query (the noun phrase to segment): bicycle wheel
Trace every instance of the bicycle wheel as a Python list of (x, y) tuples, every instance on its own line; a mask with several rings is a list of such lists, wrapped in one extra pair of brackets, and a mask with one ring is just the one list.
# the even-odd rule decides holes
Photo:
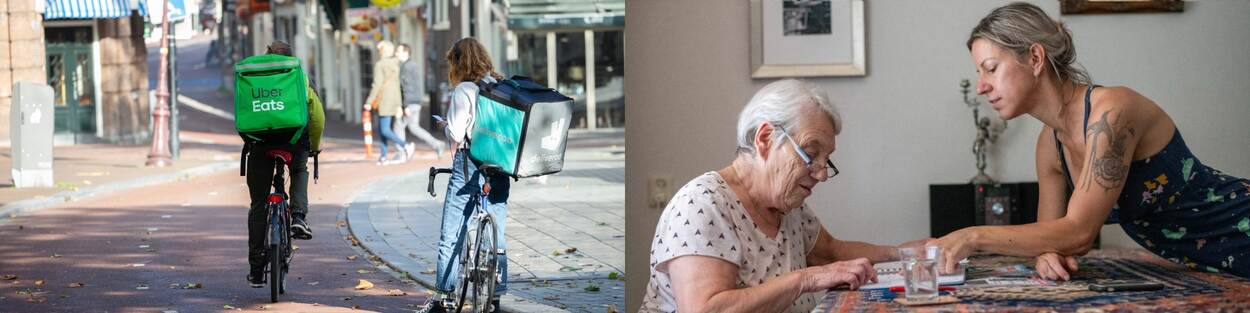
[(454, 312), (461, 313), (469, 296), (469, 292), (472, 288), (471, 283), (474, 270), (473, 256), (476, 250), (475, 246), (477, 237), (476, 228), (471, 229), (467, 223), (464, 228), (464, 239), (462, 243), (462, 248), (457, 261), (460, 269), (455, 292), (458, 296), (455, 302), (456, 306)]
[(498, 261), (496, 252), (498, 245), (495, 220), (487, 215), (479, 223), (475, 257), (475, 262), (476, 273), (474, 281), (474, 290), (472, 306), (477, 312), (490, 312), (491, 300), (495, 292)]
[(276, 243), (269, 245), (270, 263), (269, 265), (270, 269), (270, 281), (269, 281), (271, 292), (271, 302), (277, 303), (280, 292), (281, 268), (280, 245)]
[(268, 251), (269, 283), (271, 291), (271, 302), (277, 303), (281, 292), (282, 250), (283, 242), (281, 234), (283, 228), (280, 211), (281, 207), (278, 205), (271, 204), (271, 212), (275, 212), (271, 215), (269, 229), (269, 239)]

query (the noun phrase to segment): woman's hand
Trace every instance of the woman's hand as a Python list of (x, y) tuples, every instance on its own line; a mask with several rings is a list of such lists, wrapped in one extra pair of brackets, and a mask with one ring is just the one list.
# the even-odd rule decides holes
[(1036, 269), (1040, 277), (1050, 280), (1057, 280), (1061, 279), (1065, 281), (1070, 279), (1070, 272), (1074, 272), (1078, 270), (1078, 263), (1076, 258), (1072, 256), (1062, 256), (1056, 253), (1046, 253), (1036, 257)]
[(891, 254), (895, 257), (892, 259), (897, 260), (901, 259), (898, 250), (904, 248), (909, 248), (916, 249), (923, 252), (925, 246), (930, 242), (934, 240), (933, 238), (925, 238), (906, 242), (899, 245), (896, 248)]
[(977, 251), (976, 240), (976, 234), (973, 228), (964, 228), (937, 239), (931, 241), (926, 245), (933, 246), (938, 246), (942, 248), (942, 255), (939, 263), (943, 268), (939, 271), (943, 274), (948, 274), (955, 273), (959, 266), (959, 262)]
[(877, 281), (875, 270), (867, 258), (859, 258), (848, 261), (841, 261), (819, 266), (815, 266), (804, 269), (803, 277), (802, 292), (814, 292), (827, 290), (844, 284), (848, 285), (851, 290), (855, 290), (860, 286)]

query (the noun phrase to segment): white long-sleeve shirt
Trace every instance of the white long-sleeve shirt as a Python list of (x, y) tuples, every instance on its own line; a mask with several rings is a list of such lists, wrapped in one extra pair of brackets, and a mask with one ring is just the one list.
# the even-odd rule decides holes
[[(456, 86), (451, 95), (448, 118), (448, 124), (445, 130), (449, 139), (453, 141), (458, 145), (468, 141), (471, 137), (470, 128), (475, 121), (474, 117), (476, 112), (476, 101), (479, 89), (475, 83), (471, 82), (461, 82)], [(482, 80), (488, 83), (494, 83), (497, 81), (493, 78), (488, 76)]]

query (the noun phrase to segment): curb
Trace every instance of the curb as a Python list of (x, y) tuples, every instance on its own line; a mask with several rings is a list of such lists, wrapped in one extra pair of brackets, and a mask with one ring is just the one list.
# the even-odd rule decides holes
[[(400, 263), (407, 262), (401, 258), (397, 261), (395, 258), (400, 254), (383, 241), (375, 242), (366, 238), (382, 239), (367, 221), (369, 202), (366, 198), (373, 196), (370, 191), (395, 180), (401, 180), (410, 176), (419, 176), (420, 173), (408, 173), (385, 177), (366, 185), (362, 190), (347, 206), (340, 215), (346, 222), (346, 227), (349, 234), (354, 237), (363, 251), (378, 258), (381, 262), (394, 271), (401, 277), (415, 281), (432, 292), (435, 287), (434, 276), (426, 274), (414, 273), (404, 270), (404, 266), (412, 266)], [(506, 294), (500, 297), (500, 310), (504, 312), (516, 313), (523, 312), (569, 312), (569, 311), (523, 299), (511, 294)]]
[(0, 221), (4, 221), (11, 215), (29, 213), (51, 206), (71, 201), (110, 193), (122, 190), (143, 187), (185, 179), (214, 173), (231, 168), (237, 168), (237, 161), (230, 161), (208, 164), (186, 169), (172, 173), (160, 174), (85, 188), (73, 191), (64, 191), (42, 198), (22, 200), (10, 203), (0, 207)]

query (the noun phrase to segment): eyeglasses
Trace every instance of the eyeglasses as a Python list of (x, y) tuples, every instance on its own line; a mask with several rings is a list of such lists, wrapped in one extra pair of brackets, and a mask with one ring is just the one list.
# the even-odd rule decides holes
[(803, 161), (808, 169), (813, 172), (817, 172), (825, 168), (827, 168), (833, 172), (831, 174), (827, 174), (827, 178), (831, 178), (838, 175), (840, 172), (837, 167), (833, 164), (831, 160), (827, 159), (823, 163), (814, 162), (813, 160), (783, 128), (779, 126), (775, 127), (792, 143), (792, 148)]

